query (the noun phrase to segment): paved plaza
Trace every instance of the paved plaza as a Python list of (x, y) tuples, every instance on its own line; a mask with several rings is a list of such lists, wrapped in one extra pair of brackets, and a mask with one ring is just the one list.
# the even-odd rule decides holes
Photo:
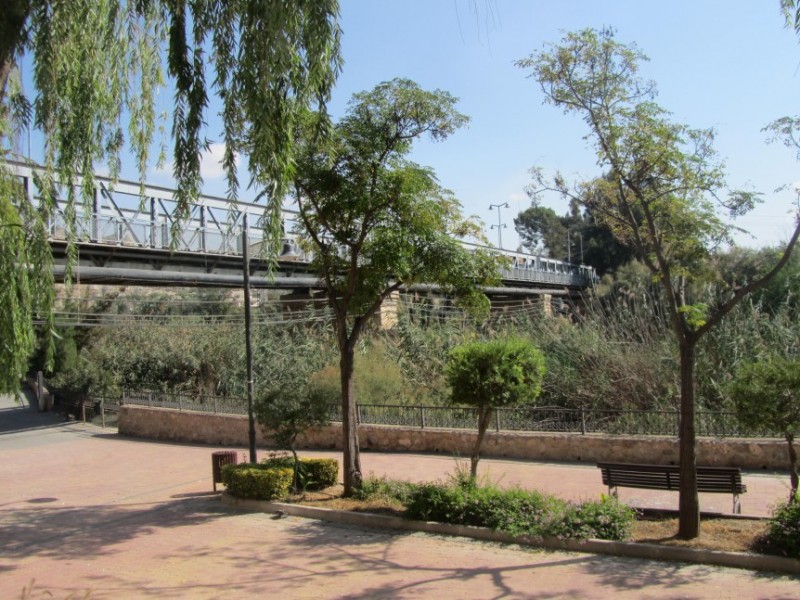
[[(303, 519), (237, 511), (223, 506), (212, 491), (210, 454), (214, 447), (168, 444), (122, 438), (113, 431), (89, 425), (59, 422), (58, 417), (2, 398), (0, 408), (0, 598), (16, 599), (34, 581), (31, 597), (82, 598), (88, 589), (91, 598), (618, 598), (800, 598), (800, 578), (706, 566), (528, 549), (417, 533), (370, 530)], [(503, 460), (483, 460), (483, 474), (502, 485), (521, 484), (572, 499), (595, 498), (606, 491), (594, 465), (550, 464)], [(364, 470), (415, 480), (441, 479), (454, 471), (455, 459), (443, 456), (363, 453)], [(748, 492), (743, 498), (744, 513), (761, 515), (788, 495), (787, 476), (765, 473), (746, 473)], [(621, 497), (633, 505), (670, 507), (677, 503), (676, 494), (622, 490)], [(703, 509), (730, 512), (730, 497), (702, 497)], [(334, 453), (314, 452), (318, 456), (339, 456)]]

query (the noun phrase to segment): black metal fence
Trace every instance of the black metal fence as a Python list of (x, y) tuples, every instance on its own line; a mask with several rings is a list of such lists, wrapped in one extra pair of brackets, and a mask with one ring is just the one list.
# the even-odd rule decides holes
[[(583, 434), (595, 433), (629, 435), (657, 435), (674, 436), (678, 434), (679, 412), (672, 410), (621, 410), (575, 409), (552, 407), (532, 407), (528, 408), (501, 408), (494, 411), (491, 428), (496, 431), (557, 432)], [(359, 423), (364, 424), (425, 428), (475, 429), (477, 425), (477, 412), (474, 408), (357, 404), (357, 418)], [(158, 392), (125, 392), (122, 403), (180, 410), (187, 410), (223, 414), (247, 415), (247, 401), (239, 397), (196, 396), (188, 394), (166, 394)], [(751, 432), (741, 428), (734, 413), (719, 411), (697, 411), (695, 424), (697, 435), (711, 437), (780, 437), (780, 433), (767, 431)], [(334, 422), (342, 422), (341, 406), (333, 403), (330, 407), (330, 419)]]
[(247, 403), (244, 398), (233, 396), (199, 396), (195, 394), (184, 394), (153, 392), (134, 392), (124, 391), (120, 403), (141, 405), (153, 407), (224, 414), (247, 415)]

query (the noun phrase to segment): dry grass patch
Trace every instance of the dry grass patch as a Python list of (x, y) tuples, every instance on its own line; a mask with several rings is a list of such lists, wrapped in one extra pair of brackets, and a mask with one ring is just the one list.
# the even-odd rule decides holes
[(751, 552), (755, 550), (761, 537), (767, 532), (767, 521), (763, 520), (744, 519), (710, 518), (701, 520), (700, 536), (692, 540), (683, 540), (676, 537), (678, 529), (678, 517), (665, 516), (653, 517), (641, 516), (634, 526), (632, 540), (638, 542), (671, 545), (692, 548), (736, 552)]
[(287, 500), (288, 502), (329, 509), (371, 513), (388, 515), (401, 516), (405, 509), (401, 503), (395, 500), (380, 498), (365, 500), (360, 500), (342, 497), (343, 491), (343, 486), (339, 484), (320, 491), (309, 491), (290, 496)]

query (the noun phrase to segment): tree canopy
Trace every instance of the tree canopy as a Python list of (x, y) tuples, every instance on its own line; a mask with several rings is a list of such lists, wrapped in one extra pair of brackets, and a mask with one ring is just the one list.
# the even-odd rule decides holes
[(599, 276), (613, 271), (633, 258), (633, 251), (615, 239), (609, 227), (595, 219), (590, 209), (580, 207), (573, 202), (568, 213), (560, 217), (552, 208), (538, 205), (535, 201), (534, 205), (519, 214), (514, 220), (515, 228), (519, 235), (524, 246), (533, 252), (545, 252), (550, 256), (559, 260), (577, 262), (594, 267)]
[(496, 262), (486, 254), (468, 252), (457, 238), (481, 234), (477, 224), (462, 217), (459, 203), (437, 180), (432, 170), (407, 159), (415, 141), (425, 136), (437, 142), (445, 139), (468, 121), (455, 108), (456, 99), (445, 91), (426, 91), (410, 80), (395, 79), (353, 96), (346, 116), (332, 128), (328, 141), (322, 142), (316, 134), (321, 114), (308, 113), (298, 132), (299, 148), (294, 187), (304, 241), (313, 253), (313, 266), (327, 286), (329, 303), (333, 311), (340, 358), (345, 447), (344, 482), (347, 495), (360, 484), (361, 474), (357, 441), (353, 381), (354, 348), (363, 332), (386, 298), (403, 286), (421, 282), (436, 284), (469, 306), (488, 309), (488, 301), (478, 287), (498, 276)]

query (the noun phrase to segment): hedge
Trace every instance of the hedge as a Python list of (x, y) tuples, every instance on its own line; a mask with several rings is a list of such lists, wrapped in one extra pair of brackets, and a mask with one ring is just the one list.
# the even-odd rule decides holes
[(247, 463), (236, 465), (225, 465), (222, 470), (222, 483), (226, 485), (226, 490), (230, 495), (241, 498), (264, 500), (272, 500), (286, 497), (289, 493), (293, 478), (293, 469), (259, 464), (257, 465)]
[[(300, 457), (299, 462), (299, 488), (311, 491), (324, 489), (335, 485), (338, 481), (339, 466), (337, 460), (325, 458), (312, 458)], [(263, 459), (260, 465), (272, 468), (294, 468), (294, 459), (290, 457), (283, 457)]]

